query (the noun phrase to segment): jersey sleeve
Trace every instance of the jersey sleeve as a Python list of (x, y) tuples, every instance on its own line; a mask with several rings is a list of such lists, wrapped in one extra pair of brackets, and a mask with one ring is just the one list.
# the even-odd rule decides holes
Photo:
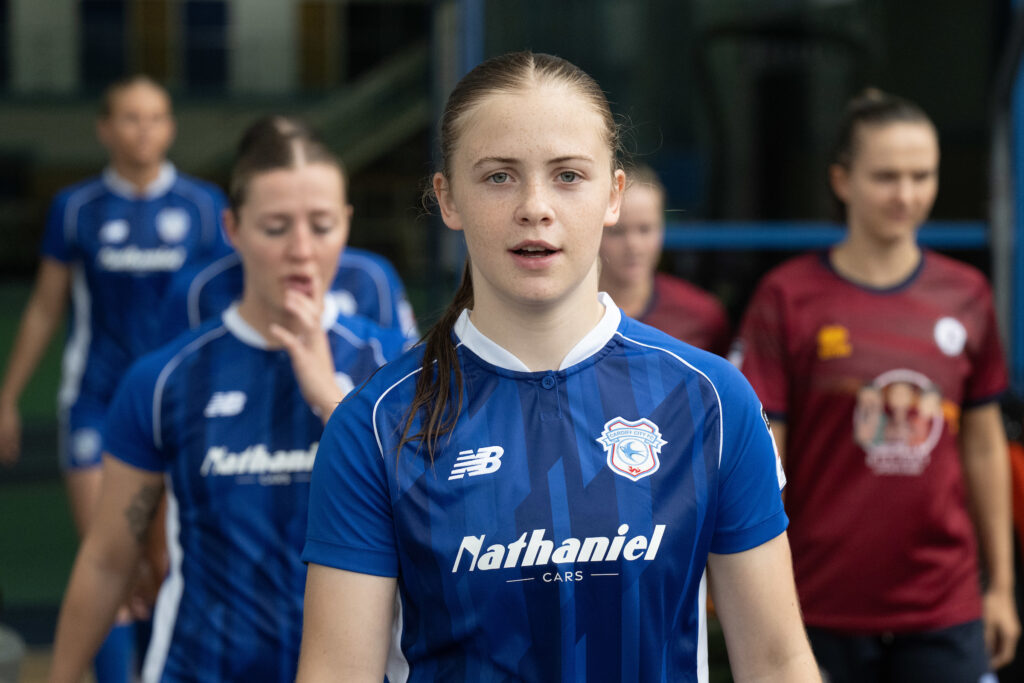
[(160, 307), (161, 331), (161, 343), (166, 343), (188, 330), (199, 326), (191, 324), (189, 315), (188, 296), (191, 284), (199, 269), (193, 266), (186, 266), (173, 275)]
[(1008, 384), (1007, 372), (990, 289), (986, 285), (983, 292), (978, 298), (977, 306), (983, 312), (979, 343), (971, 352), (972, 371), (965, 387), (964, 402), (966, 406), (976, 406), (993, 400), (1006, 391)]
[(735, 363), (753, 387), (769, 415), (784, 418), (787, 412), (787, 402), (789, 383), (785, 323), (785, 312), (781, 293), (768, 282), (761, 282), (744, 315), (732, 357)]
[(386, 275), (391, 296), (388, 302), (391, 308), (391, 320), (394, 321), (393, 326), (401, 330), (406, 339), (407, 347), (418, 341), (419, 333), (412, 306), (408, 299), (405, 287), (397, 271), (389, 261), (381, 258), (379, 264)]
[(166, 469), (166, 460), (161, 448), (156, 443), (154, 427), (154, 398), (159, 370), (152, 357), (146, 356), (135, 363), (120, 384), (105, 418), (103, 434), (104, 450), (120, 460), (136, 467), (151, 471), (162, 471)]
[(67, 202), (66, 197), (58, 196), (52, 203), (47, 214), (41, 250), (41, 256), (52, 258), (63, 263), (68, 263), (73, 260), (73, 245), (69, 243), (65, 227), (65, 218)]
[(210, 233), (210, 237), (205, 250), (200, 259), (202, 263), (210, 263), (230, 254), (234, 251), (227, 238), (223, 225), (223, 213), (229, 206), (227, 198), (219, 188), (211, 185), (208, 190), (213, 204), (213, 225)]
[(785, 480), (766, 416), (755, 394), (742, 377), (736, 376), (732, 386), (721, 394), (724, 436), (720, 465), (715, 531), (710, 550), (716, 553), (736, 553), (755, 547), (781, 534), (788, 526), (780, 492)]
[(303, 561), (365, 574), (389, 577), (398, 576), (398, 559), (386, 468), (371, 425), (372, 405), (358, 394), (352, 400), (342, 403), (329, 420), (319, 445), (311, 480), (306, 543), (302, 555)]
[(388, 330), (381, 335), (387, 339), (381, 339), (381, 343), (385, 359), (390, 361), (395, 359), (415, 344), (415, 340), (408, 337), (403, 331), (397, 329)]

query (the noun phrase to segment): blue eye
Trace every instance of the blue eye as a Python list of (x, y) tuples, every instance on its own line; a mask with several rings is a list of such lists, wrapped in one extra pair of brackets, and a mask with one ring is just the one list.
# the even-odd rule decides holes
[(498, 184), (503, 184), (509, 180), (509, 174), (505, 172), (496, 172), (487, 178), (493, 183)]
[(564, 171), (559, 174), (559, 178), (562, 182), (569, 183), (575, 182), (579, 178), (579, 174), (574, 171)]

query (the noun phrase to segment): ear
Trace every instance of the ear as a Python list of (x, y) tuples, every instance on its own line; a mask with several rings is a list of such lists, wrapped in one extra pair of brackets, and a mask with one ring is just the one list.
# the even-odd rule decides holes
[(620, 169), (616, 169), (613, 175), (608, 205), (605, 216), (604, 223), (604, 227), (609, 227), (614, 225), (618, 222), (622, 198), (625, 190), (626, 176), (624, 170)]
[(442, 173), (436, 172), (432, 179), (433, 190), (438, 203), (442, 218), (447, 227), (453, 230), (459, 231), (463, 230), (462, 220), (452, 195), (449, 183), (447, 179)]
[(833, 192), (839, 200), (845, 204), (849, 203), (849, 172), (847, 168), (840, 164), (831, 164), (829, 167), (829, 178), (831, 187)]
[(175, 117), (171, 114), (169, 124), (170, 122), (170, 133), (168, 143), (168, 148), (171, 146), (176, 138), (177, 130), (177, 125)]
[(230, 208), (225, 208), (222, 213), (222, 221), (225, 234), (229, 242), (236, 251), (238, 251), (238, 225), (234, 213)]

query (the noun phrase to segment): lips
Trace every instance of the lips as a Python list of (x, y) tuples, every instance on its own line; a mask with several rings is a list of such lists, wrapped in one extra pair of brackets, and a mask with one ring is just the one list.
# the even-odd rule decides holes
[(303, 275), (293, 275), (285, 278), (285, 284), (286, 288), (298, 291), (310, 297), (313, 297), (313, 278)]
[(509, 250), (514, 254), (519, 257), (530, 259), (539, 259), (550, 256), (560, 251), (559, 249), (545, 242), (537, 241), (529, 241), (517, 244)]

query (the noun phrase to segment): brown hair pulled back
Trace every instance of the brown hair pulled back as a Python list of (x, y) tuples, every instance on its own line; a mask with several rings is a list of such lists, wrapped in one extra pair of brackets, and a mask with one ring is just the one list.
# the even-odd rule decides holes
[[(452, 178), (451, 165), (462, 133), (465, 117), (487, 98), (497, 94), (517, 92), (548, 84), (567, 86), (589, 103), (601, 118), (613, 165), (609, 172), (613, 172), (619, 165), (618, 156), (621, 151), (620, 131), (604, 93), (594, 79), (578, 67), (562, 58), (541, 53), (515, 52), (492, 58), (478, 65), (461, 79), (450, 95), (440, 121), (440, 172), (450, 186)], [(424, 336), (425, 349), (413, 399), (406, 418), (398, 452), (407, 442), (416, 441), (426, 448), (428, 458), (433, 462), (439, 439), (454, 429), (463, 403), (463, 382), (452, 332), (455, 323), (464, 309), (472, 308), (474, 300), (470, 266), (467, 260), (460, 285), (442, 316)], [(412, 424), (422, 410), (420, 432), (410, 435)]]
[(301, 120), (291, 117), (276, 115), (259, 119), (246, 129), (238, 145), (228, 187), (228, 197), (231, 209), (237, 215), (239, 209), (246, 201), (248, 188), (253, 176), (275, 170), (293, 168), (303, 164), (321, 163), (337, 167), (341, 176), (344, 190), (345, 171), (341, 160), (329, 150), (312, 130)]
[(660, 178), (654, 169), (649, 165), (641, 163), (634, 163), (625, 168), (627, 184), (627, 190), (637, 187), (647, 187), (652, 190), (657, 194), (662, 205), (664, 205), (666, 196), (666, 189)]
[(882, 126), (894, 123), (923, 123), (935, 130), (934, 124), (925, 112), (918, 105), (907, 99), (886, 93), (876, 88), (867, 88), (851, 100), (847, 105), (839, 127), (833, 155), (833, 163), (849, 168), (857, 150), (858, 135), (863, 127), (874, 126)]

